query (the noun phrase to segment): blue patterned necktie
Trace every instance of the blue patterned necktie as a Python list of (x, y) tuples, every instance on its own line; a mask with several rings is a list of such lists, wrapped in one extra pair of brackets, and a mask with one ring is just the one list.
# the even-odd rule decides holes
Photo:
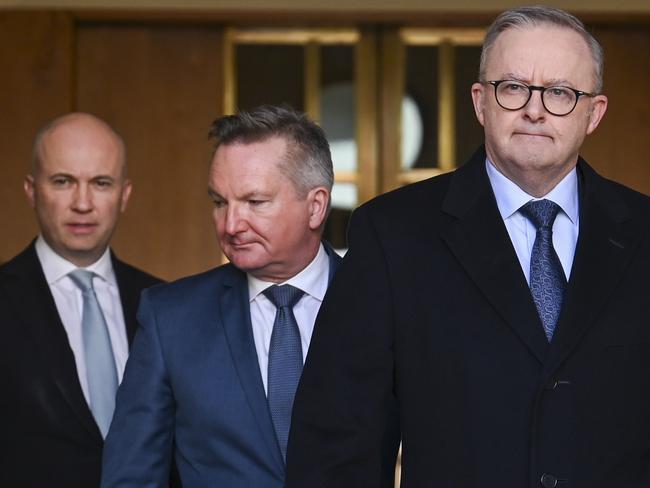
[(118, 384), (116, 367), (107, 326), (92, 284), (94, 273), (80, 269), (67, 274), (77, 286), (81, 289), (83, 298), (82, 325), (82, 336), (87, 374), (89, 399), (89, 407), (96, 421), (103, 438), (107, 435), (115, 408), (115, 396)]
[(552, 237), (552, 226), (560, 208), (556, 203), (546, 199), (529, 202), (520, 208), (520, 212), (536, 227), (537, 231), (531, 254), (530, 267), (530, 289), (548, 341), (551, 341), (562, 306), (567, 281), (562, 266), (553, 246)]
[(293, 307), (303, 295), (302, 291), (290, 285), (273, 285), (262, 292), (277, 308), (270, 344), (268, 364), (268, 392), (267, 396), (272, 419), (282, 454), (286, 459), (286, 450), (294, 397), (303, 367), (303, 359), (300, 335), (298, 327), (293, 311)]

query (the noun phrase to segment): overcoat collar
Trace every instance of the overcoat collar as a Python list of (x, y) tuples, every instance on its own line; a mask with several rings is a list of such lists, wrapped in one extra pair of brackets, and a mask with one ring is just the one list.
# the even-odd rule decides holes
[(497, 206), (485, 168), (485, 153), (482, 147), (475, 153), (470, 161), (456, 171), (452, 178), (442, 208), (443, 212), (454, 218), (450, 224), (442, 233), (442, 237), (467, 273), (504, 321), (538, 360), (544, 362), (548, 345), (523, 272)]
[(441, 209), (453, 218), (451, 224), (443, 230), (442, 237), (468, 274), (505, 322), (539, 361), (544, 364), (545, 371), (549, 376), (571, 352), (591, 326), (623, 275), (640, 241), (640, 226), (631, 216), (626, 205), (612, 184), (600, 176), (581, 158), (578, 162), (580, 197), (580, 230), (574, 260), (563, 307), (552, 343), (547, 343), (533, 300), (515, 252), (497, 206), (485, 169), (485, 153), (482, 147), (468, 163), (455, 172)]
[(564, 361), (594, 324), (627, 270), (640, 244), (642, 235), (642, 223), (634, 217), (615, 185), (598, 175), (584, 160), (580, 159), (578, 163), (581, 195), (580, 212), (580, 228), (573, 265), (566, 293), (563, 307), (545, 366), (545, 371), (549, 376)]

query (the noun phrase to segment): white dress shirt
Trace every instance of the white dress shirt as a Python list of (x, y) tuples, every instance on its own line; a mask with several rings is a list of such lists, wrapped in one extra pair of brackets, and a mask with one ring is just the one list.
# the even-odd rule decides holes
[(488, 175), (496, 200), (499, 211), (502, 217), (527, 281), (530, 284), (530, 262), (532, 249), (536, 235), (536, 228), (518, 209), (531, 200), (549, 199), (561, 208), (553, 224), (553, 245), (563, 268), (567, 281), (570, 276), (579, 230), (579, 205), (577, 172), (575, 168), (566, 175), (549, 193), (540, 198), (536, 198), (528, 194), (498, 171), (491, 161), (486, 160), (486, 167)]
[[(74, 355), (78, 376), (86, 401), (89, 402), (88, 384), (81, 325), (81, 318), (83, 307), (83, 299), (81, 291), (67, 275), (78, 267), (54, 252), (40, 235), (35, 245), (37, 255), (42, 267)], [(107, 324), (118, 376), (118, 382), (121, 382), (128, 353), (128, 341), (119, 291), (113, 268), (109, 249), (107, 249), (99, 260), (84, 269), (94, 273), (93, 286)]]
[[(320, 244), (319, 251), (310, 264), (299, 273), (285, 282), (277, 285), (288, 284), (302, 290), (304, 294), (292, 309), (299, 329), (304, 363), (307, 354), (316, 317), (328, 287), (329, 273), (329, 258), (322, 244)], [(267, 288), (275, 284), (260, 280), (248, 274), (248, 282), (251, 320), (255, 345), (265, 392), (267, 392), (268, 362), (269, 349), (277, 307), (262, 293)]]

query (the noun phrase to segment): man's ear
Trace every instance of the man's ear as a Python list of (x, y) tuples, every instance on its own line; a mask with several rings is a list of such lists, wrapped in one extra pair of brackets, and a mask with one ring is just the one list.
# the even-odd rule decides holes
[(316, 230), (321, 227), (327, 215), (329, 201), (330, 199), (330, 192), (324, 187), (317, 187), (310, 190), (307, 197), (309, 208), (309, 226), (311, 230)]
[(477, 82), (472, 85), (471, 90), (471, 95), (476, 116), (480, 124), (484, 126), (484, 114), (485, 90), (485, 86), (482, 84)]
[(35, 207), (35, 197), (34, 178), (30, 173), (25, 176), (23, 187), (28, 200), (31, 207)]
[(124, 212), (126, 210), (127, 206), (132, 190), (132, 182), (128, 179), (124, 181), (122, 191), (120, 206), (120, 212)]
[(608, 98), (604, 95), (597, 95), (592, 98), (589, 111), (587, 115), (589, 118), (589, 123), (587, 127), (587, 135), (591, 134), (597, 127), (602, 119), (607, 109), (608, 103)]

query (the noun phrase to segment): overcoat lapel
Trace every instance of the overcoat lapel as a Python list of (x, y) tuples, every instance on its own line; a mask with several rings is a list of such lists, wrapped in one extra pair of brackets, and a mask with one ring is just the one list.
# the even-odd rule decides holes
[(100, 432), (85, 400), (78, 377), (74, 356), (56, 306), (32, 243), (14, 262), (10, 270), (12, 283), (4, 288), (12, 303), (25, 305), (16, 308), (16, 313), (20, 316), (25, 328), (32, 339), (41, 362), (48, 371), (63, 396), (91, 436), (99, 443), (103, 442)]
[(463, 267), (469, 276), (505, 322), (540, 362), (544, 362), (548, 346), (533, 300), (517, 257), (498, 209), (485, 169), (485, 153), (480, 149), (470, 161), (453, 175), (447, 195), (443, 203), (443, 211), (454, 218), (442, 234), (442, 238)]
[(325, 250), (328, 256), (329, 265), (328, 278), (328, 286), (332, 280), (339, 265), (342, 259), (328, 242), (322, 241)]
[(284, 463), (274, 429), (262, 381), (252, 330), (247, 280), (245, 274), (230, 265), (231, 274), (224, 280), (223, 293), (219, 294), (221, 317), (236, 370), (253, 414), (256, 419), (263, 438), (280, 472), (284, 472)]
[(641, 236), (640, 227), (631, 217), (625, 204), (585, 162), (580, 160), (578, 168), (582, 186), (579, 235), (574, 260), (563, 307), (549, 353), (549, 358), (544, 370), (549, 374), (567, 357), (594, 323), (624, 274), (639, 245)]

